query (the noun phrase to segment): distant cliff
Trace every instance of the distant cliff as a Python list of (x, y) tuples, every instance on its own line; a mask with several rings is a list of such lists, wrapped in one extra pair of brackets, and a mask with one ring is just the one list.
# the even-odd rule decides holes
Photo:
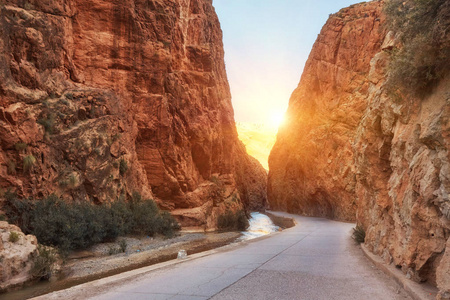
[(244, 144), (248, 153), (259, 161), (264, 168), (268, 171), (268, 157), (273, 146), (275, 142), (277, 131), (275, 128), (269, 127), (261, 124), (251, 123), (243, 123), (239, 122), (236, 124), (239, 138)]
[(388, 75), (387, 66), (398, 44), (398, 33), (386, 30), (382, 1), (372, 1), (351, 6), (331, 15), (318, 37), (307, 62), (298, 88), (293, 93), (289, 104), (287, 125), (280, 129), (276, 143), (269, 157), (269, 169), (268, 194), (270, 207), (312, 216), (322, 216), (342, 220), (356, 220), (366, 231), (366, 244), (370, 250), (402, 269), (411, 278), (418, 281), (427, 281), (440, 287), (442, 300), (450, 290), (450, 207), (448, 193), (450, 189), (449, 170), (450, 115), (449, 78), (445, 78), (424, 98), (394, 92), (385, 85)]
[(252, 158), (248, 156), (237, 136), (223, 56), (222, 35), (219, 23), (210, 0), (127, 1), (105, 0), (26, 1), (3, 0), (0, 9), (0, 188), (16, 190), (21, 197), (42, 198), (54, 192), (69, 201), (90, 200), (98, 204), (129, 197), (136, 191), (147, 197), (155, 197), (161, 207), (172, 210), (183, 224), (214, 228), (217, 215), (228, 209), (263, 209), (266, 201), (266, 175), (264, 169)]

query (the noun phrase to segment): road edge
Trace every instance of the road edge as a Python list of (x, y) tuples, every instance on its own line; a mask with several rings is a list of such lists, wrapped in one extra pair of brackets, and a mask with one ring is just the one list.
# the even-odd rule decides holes
[(95, 293), (88, 295), (93, 296), (100, 294), (93, 291), (97, 288), (108, 286), (113, 286), (119, 282), (122, 282), (134, 279), (150, 272), (186, 262), (189, 261), (211, 255), (215, 253), (229, 251), (247, 244), (268, 238), (280, 233), (276, 232), (249, 240), (241, 241), (210, 250), (189, 255), (183, 259), (175, 259), (160, 263), (128, 271), (81, 284), (68, 288), (41, 295), (36, 297), (30, 298), (30, 300), (41, 300), (64, 299), (64, 300), (79, 299), (87, 289)]
[(391, 264), (386, 264), (380, 257), (375, 255), (369, 251), (365, 245), (361, 244), (360, 247), (365, 256), (379, 269), (389, 276), (394, 279), (396, 283), (402, 287), (414, 300), (435, 300), (438, 293), (438, 289), (428, 284), (422, 283), (423, 284), (418, 283), (406, 278), (405, 274), (400, 270), (396, 268)]

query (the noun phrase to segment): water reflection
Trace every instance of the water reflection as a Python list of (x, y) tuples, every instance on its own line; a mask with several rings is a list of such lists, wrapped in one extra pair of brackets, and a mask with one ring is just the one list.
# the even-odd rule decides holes
[(243, 236), (240, 238), (243, 240), (248, 240), (266, 235), (275, 232), (279, 231), (280, 227), (276, 226), (268, 216), (258, 212), (252, 212), (249, 221), (249, 226), (246, 231), (242, 232)]

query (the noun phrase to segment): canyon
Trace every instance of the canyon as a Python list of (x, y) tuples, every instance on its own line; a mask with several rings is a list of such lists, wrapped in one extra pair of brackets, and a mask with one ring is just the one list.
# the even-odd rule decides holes
[[(12, 189), (21, 198), (41, 199), (54, 194), (68, 202), (86, 201), (100, 205), (120, 200), (130, 200), (135, 193), (154, 199), (162, 209), (169, 210), (184, 227), (200, 227), (205, 230), (216, 230), (218, 216), (228, 211), (271, 209), (358, 223), (366, 232), (365, 247), (402, 271), (412, 280), (431, 283), (440, 289), (438, 299), (450, 299), (450, 248), (449, 153), (450, 78), (448, 74), (426, 97), (393, 95), (386, 86), (387, 70), (391, 55), (399, 45), (399, 33), (385, 29), (386, 17), (383, 12), (384, 1), (375, 1), (353, 5), (331, 15), (319, 35), (307, 62), (300, 82), (291, 97), (285, 123), (279, 130), (269, 158), (269, 175), (256, 159), (248, 155), (244, 145), (238, 138), (225, 66), (220, 24), (210, 0), (63, 0), (0, 0), (0, 194)], [(36, 255), (37, 241), (6, 222), (0, 222), (2, 260), (1, 277), (3, 283), (15, 285), (30, 279), (23, 273), (30, 268), (29, 259)], [(20, 240), (16, 245), (8, 239), (11, 231), (18, 232)], [(246, 135), (255, 135), (247, 127)]]
[(450, 298), (450, 246), (449, 157), (450, 128), (449, 124), (450, 102), (449, 90), (450, 79), (447, 75), (425, 98), (393, 95), (386, 86), (387, 70), (391, 53), (398, 45), (398, 33), (386, 30), (382, 1), (374, 1), (350, 6), (329, 17), (314, 45), (297, 88), (290, 99), (286, 123), (279, 131), (269, 158), (268, 196), (270, 208), (310, 216), (319, 216), (346, 221), (356, 221), (366, 232), (365, 244), (369, 250), (401, 269), (407, 277), (420, 282), (426, 281), (440, 288), (439, 300)]

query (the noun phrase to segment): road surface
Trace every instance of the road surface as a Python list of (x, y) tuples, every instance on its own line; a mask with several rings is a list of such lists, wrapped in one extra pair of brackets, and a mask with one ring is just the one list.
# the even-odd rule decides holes
[(45, 299), (95, 299), (99, 300), (124, 299), (128, 300), (145, 299), (157, 300), (162, 299), (182, 300), (225, 299), (235, 300), (244, 299), (319, 299), (366, 300), (411, 299), (395, 282), (373, 266), (350, 237), (353, 224), (339, 222), (318, 218), (311, 218), (279, 213), (295, 219), (298, 224), (294, 227), (253, 242), (249, 242), (206, 256), (174, 264), (137, 275), (126, 277), (113, 281), (109, 280), (109, 284), (88, 284), (49, 295), (44, 295)]

